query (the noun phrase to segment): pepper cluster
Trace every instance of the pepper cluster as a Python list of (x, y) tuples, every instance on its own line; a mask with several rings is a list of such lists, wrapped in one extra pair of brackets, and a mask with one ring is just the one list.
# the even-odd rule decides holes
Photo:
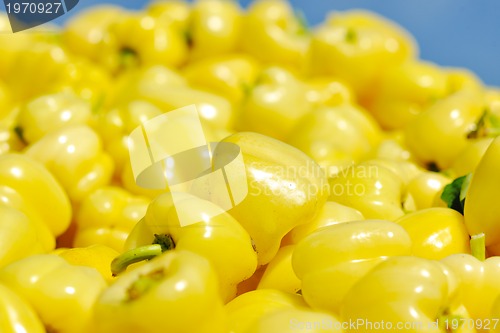
[[(137, 13), (109, 5), (98, 6), (76, 16), (63, 27), (36, 28), (27, 33), (10, 34), (6, 17), (0, 15), (0, 332), (38, 333), (121, 332), (223, 333), (320, 332), (500, 332), (500, 137), (500, 89), (486, 86), (471, 72), (458, 68), (444, 68), (419, 59), (416, 41), (401, 27), (372, 13), (356, 10), (331, 13), (323, 23), (311, 29), (285, 0), (256, 0), (244, 11), (235, 1), (201, 0), (195, 2), (155, 1)], [(249, 194), (228, 211), (203, 195), (208, 184), (192, 181), (190, 191), (173, 197), (169, 189), (146, 189), (137, 184), (130, 161), (128, 146), (130, 132), (148, 121), (187, 105), (196, 105), (206, 140), (232, 144), (240, 148)], [(213, 155), (213, 168), (225, 163), (224, 156)], [(184, 224), (178, 216), (187, 214), (194, 223)]]

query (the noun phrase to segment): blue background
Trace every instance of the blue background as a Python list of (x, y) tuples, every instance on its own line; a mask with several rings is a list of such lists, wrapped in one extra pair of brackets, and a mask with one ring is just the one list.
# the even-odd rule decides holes
[[(465, 67), (476, 73), (486, 84), (500, 87), (500, 0), (332, 0), (290, 0), (294, 7), (302, 11), (311, 25), (317, 24), (323, 20), (328, 12), (334, 10), (344, 10), (356, 8), (364, 8), (376, 12), (397, 22), (415, 36), (420, 48), (420, 57), (444, 66)], [(88, 0), (80, 0), (79, 4), (71, 11), (54, 22), (62, 24), (66, 20), (80, 11), (93, 5), (105, 3), (115, 3), (133, 9), (139, 9), (146, 5), (149, 1), (141, 0), (110, 0), (106, 1)], [(239, 3), (246, 7), (252, 1), (244, 0)]]

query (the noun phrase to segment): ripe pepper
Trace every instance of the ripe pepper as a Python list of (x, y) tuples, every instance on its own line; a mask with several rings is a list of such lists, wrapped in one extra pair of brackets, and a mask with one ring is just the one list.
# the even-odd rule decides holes
[(41, 138), (46, 134), (62, 128), (69, 125), (90, 124), (92, 114), (90, 104), (84, 100), (78, 97), (74, 92), (64, 91), (58, 93), (40, 96), (28, 102), (22, 106), (17, 118), (17, 122), (16, 131), (26, 143), (33, 143)]
[(75, 125), (62, 128), (61, 129), (50, 133), (28, 147), (25, 152), (26, 155), (44, 164), (54, 175), (65, 189), (73, 203), (78, 203), (87, 195), (97, 188), (107, 185), (110, 181), (113, 173), (113, 162), (110, 156), (103, 151), (101, 141), (96, 132), (86, 125)]
[(260, 289), (247, 292), (239, 296), (226, 304), (225, 308), (228, 314), (229, 322), (229, 328), (231, 333), (247, 333), (252, 326), (260, 321), (263, 316), (277, 312), (281, 310), (292, 309), (307, 310), (308, 308), (302, 297), (297, 294), (292, 294), (277, 290), (271, 289)]
[(131, 100), (133, 101), (123, 103), (114, 107), (107, 111), (99, 113), (94, 127), (102, 140), (104, 148), (109, 155), (113, 158), (115, 167), (115, 178), (119, 178), (122, 175), (125, 165), (129, 163), (129, 159), (127, 137), (133, 130), (144, 122), (162, 114), (162, 110), (147, 102), (139, 100)]
[(147, 198), (133, 195), (119, 187), (108, 186), (97, 189), (84, 198), (75, 216), (76, 230), (73, 246), (78, 247), (85, 247), (95, 244), (99, 244), (108, 246), (119, 252), (123, 251), (125, 242), (129, 234), (137, 222), (144, 217), (150, 200)]
[(415, 118), (415, 116), (439, 99), (445, 97), (447, 93), (447, 75), (442, 69), (430, 63), (415, 60), (411, 60), (391, 69), (381, 77), (376, 93), (374, 93), (370, 101), (365, 102), (366, 106), (374, 116), (379, 124), (385, 129), (389, 130), (402, 129)]
[(294, 271), (302, 283), (302, 294), (305, 300), (312, 308), (338, 314), (342, 304), (346, 301), (348, 292), (354, 284), (366, 274), (369, 270), (388, 257), (393, 256), (409, 255), (411, 251), (411, 239), (407, 232), (400, 226), (390, 221), (378, 220), (366, 220), (346, 222), (327, 226), (317, 230), (300, 241), (296, 246), (292, 256), (292, 263)]
[(292, 229), (286, 237), (287, 243), (296, 244), (308, 235), (321, 228), (330, 225), (351, 221), (364, 220), (364, 216), (357, 210), (353, 208), (328, 200), (309, 223), (299, 225)]
[[(459, 287), (463, 304), (473, 319), (477, 319), (476, 323), (482, 323), (485, 327), (477, 327), (479, 331), (488, 331), (487, 324), (492, 317), (491, 310), (495, 300), (500, 294), (500, 289), (498, 282), (500, 275), (500, 257), (491, 257), (483, 261), (469, 254), (461, 253), (463, 254), (453, 254), (441, 260), (447, 267), (459, 277)], [(492, 329), (493, 323), (490, 323)]]
[(15, 154), (8, 154), (0, 155), (0, 195), (4, 204), (17, 209), (24, 213), (28, 218), (36, 227), (35, 229), (44, 250), (48, 251), (53, 249), (55, 245), (55, 241), (54, 237), (63, 233), (68, 227), (70, 223), (72, 209), (67, 195), (55, 178), (45, 167), (33, 159), (25, 155)]
[(266, 266), (257, 286), (257, 289), (272, 289), (290, 293), (291, 294), (299, 292), (301, 288), (301, 282), (293, 271), (292, 264), (292, 256), (295, 246), (293, 245), (288, 245), (280, 247), (280, 248), (275, 256)]
[(0, 283), (0, 331), (4, 333), (17, 333), (21, 332), (40, 333), (46, 333), (44, 326), (31, 306), (14, 292), (4, 285)]
[(369, 98), (378, 79), (388, 70), (414, 57), (416, 52), (416, 46), (411, 36), (396, 24), (374, 14), (358, 10), (353, 10), (345, 12), (330, 14), (326, 21), (313, 32), (308, 54), (308, 71), (314, 75), (332, 75), (347, 82), (359, 97), (363, 99)]
[(260, 72), (260, 64), (252, 57), (246, 54), (231, 54), (218, 56), (205, 59), (189, 64), (183, 68), (182, 74), (193, 87), (205, 89), (208, 91), (224, 96), (236, 106), (240, 105), (251, 87), (254, 85)]
[(91, 8), (69, 19), (63, 31), (62, 37), (65, 47), (74, 54), (82, 56), (110, 70), (116, 67), (116, 57), (114, 51), (116, 41), (109, 28), (119, 20), (119, 17), (125, 13), (120, 7), (111, 5), (99, 5)]
[(414, 200), (416, 209), (418, 210), (432, 207), (433, 205), (434, 199), (444, 188), (447, 184), (452, 183), (452, 179), (442, 173), (430, 171), (424, 171), (411, 178), (407, 186), (407, 190)]
[(472, 175), (470, 182), (465, 194), (465, 204), (463, 210), (465, 224), (470, 235), (479, 235), (484, 234), (486, 246), (497, 246), (500, 242), (500, 206), (495, 202), (500, 192), (500, 175), (498, 171), (500, 167), (500, 137), (496, 137), (489, 146)]
[(471, 317), (460, 303), (459, 290), (456, 276), (441, 263), (416, 257), (397, 256), (390, 258), (376, 266), (356, 283), (347, 294), (341, 308), (341, 322), (357, 322), (358, 326), (349, 326), (346, 332), (373, 332), (379, 329), (388, 332), (399, 332), (403, 331), (416, 332), (475, 332), (475, 328), (470, 326)]
[(265, 314), (251, 325), (249, 329), (245, 333), (272, 333), (276, 332), (285, 333), (293, 333), (301, 330), (306, 331), (309, 333), (321, 333), (334, 332), (343, 333), (342, 324), (337, 318), (330, 314), (322, 312), (318, 312), (310, 309), (289, 309), (287, 308)]
[[(482, 95), (473, 93), (457, 93), (448, 97), (442, 99), (435, 103), (417, 116), (406, 126), (404, 131), (407, 146), (419, 161), (422, 164), (436, 167), (440, 170), (450, 167), (461, 151), (466, 147), (469, 134), (476, 128), (476, 124), (484, 110), (484, 103)], [(431, 136), (426, 133), (433, 133)]]
[(93, 331), (92, 324), (92, 309), (97, 298), (106, 286), (106, 282), (96, 269), (82, 266), (72, 266), (59, 256), (51, 254), (41, 254), (27, 257), (7, 265), (0, 270), (0, 282), (28, 301), (37, 313), (48, 332), (86, 332)]
[(108, 284), (114, 282), (115, 278), (112, 274), (110, 267), (111, 263), (119, 254), (119, 252), (107, 246), (99, 244), (86, 247), (62, 248), (61, 247), (52, 252), (58, 255), (72, 265), (85, 266), (94, 268), (98, 271)]
[(191, 7), (189, 3), (182, 1), (160, 1), (149, 3), (145, 9), (148, 14), (153, 17), (161, 19), (169, 24), (174, 26), (179, 31), (184, 32), (188, 31), (188, 27), (191, 11)]
[[(188, 250), (203, 256), (209, 260), (218, 275), (221, 286), (221, 292), (225, 300), (233, 299), (237, 284), (251, 276), (257, 268), (257, 256), (254, 250), (250, 237), (243, 227), (230, 215), (213, 203), (188, 194), (177, 194), (175, 202), (170, 193), (166, 193), (159, 196), (151, 202), (143, 219), (139, 221), (132, 231), (126, 242), (126, 249), (132, 249), (155, 242), (162, 244), (165, 250), (170, 250), (174, 248), (178, 250)], [(187, 214), (190, 218), (190, 222), (186, 222), (177, 216)]]
[(454, 161), (450, 167), (449, 172), (456, 177), (459, 177), (470, 173), (474, 171), (489, 146), (494, 139), (495, 138), (489, 137), (482, 137), (468, 140), (466, 145), (459, 155)]
[(252, 87), (247, 98), (245, 100), (238, 119), (237, 128), (242, 131), (255, 131), (278, 139), (283, 140), (289, 137), (300, 119), (312, 110), (312, 104), (306, 99), (307, 89), (306, 84), (298, 79), (292, 72), (281, 67), (273, 66), (263, 70), (257, 79), (256, 85)]
[(306, 80), (307, 88), (306, 99), (316, 107), (325, 106), (338, 106), (345, 103), (355, 103), (355, 97), (351, 88), (344, 82), (335, 77), (325, 76), (320, 77), (314, 77)]
[(110, 27), (111, 37), (115, 39), (114, 49), (116, 60), (116, 70), (126, 70), (130, 68), (159, 64), (171, 67), (177, 67), (183, 64), (186, 60), (188, 53), (188, 47), (187, 42), (183, 34), (174, 26), (163, 20), (141, 12), (137, 13), (130, 12), (120, 16)]
[(363, 109), (353, 104), (344, 103), (340, 105), (332, 107), (321, 107), (305, 115), (296, 123), (294, 129), (290, 132), (287, 142), (303, 151), (313, 158), (321, 165), (325, 167), (336, 167), (356, 163), (367, 158), (374, 148), (377, 147), (381, 139), (381, 131), (378, 125), (372, 117)]
[(227, 333), (227, 319), (219, 294), (217, 276), (208, 260), (189, 251), (173, 250), (158, 256), (141, 266), (126, 272), (119, 276), (114, 283), (102, 292), (94, 306), (94, 314), (95, 332), (121, 332), (126, 333), (139, 332), (146, 333), (167, 332), (190, 333)]
[(395, 220), (404, 214), (404, 209), (406, 205), (411, 206), (412, 198), (406, 192), (402, 178), (387, 168), (374, 162), (367, 161), (341, 170), (329, 179), (330, 187), (330, 193), (329, 200), (334, 201), (358, 210), (368, 219), (380, 219)]
[[(234, 143), (240, 147), (244, 162), (248, 187), (248, 195), (238, 204), (228, 211), (248, 232), (254, 243), (260, 265), (268, 263), (278, 251), (282, 238), (292, 229), (296, 226), (310, 221), (316, 213), (323, 205), (328, 194), (328, 184), (324, 172), (313, 160), (297, 149), (282, 142), (258, 133), (248, 132), (240, 132), (227, 137), (220, 142)], [(226, 164), (223, 158), (218, 158), (215, 154), (214, 159), (214, 166)], [(220, 202), (221, 198), (211, 197), (211, 202)]]
[(300, 71), (304, 68), (309, 39), (309, 35), (304, 19), (294, 12), (289, 3), (283, 0), (261, 1), (253, 2), (243, 17), (241, 35), (246, 37), (240, 39), (240, 47), (244, 52), (249, 54), (266, 64), (276, 64), (294, 71)]
[(228, 53), (234, 52), (240, 39), (241, 17), (241, 10), (237, 2), (218, 0), (197, 0), (192, 7), (190, 19), (187, 33), (190, 46), (190, 51), (189, 60), (194, 61)]
[[(0, 243), (2, 246), (0, 249), (0, 267), (27, 256), (34, 254), (43, 253), (46, 249), (37, 230), (39, 227), (35, 222), (31, 220), (21, 211), (2, 203), (0, 206), (0, 219), (3, 223), (0, 223)], [(0, 199), (4, 198), (0, 193)]]
[(395, 221), (407, 231), (412, 241), (412, 254), (419, 257), (438, 260), (443, 258), (449, 255), (461, 253), (470, 253), (469, 239), (469, 235), (465, 226), (463, 216), (455, 210), (449, 208), (436, 207), (419, 210), (406, 214)]

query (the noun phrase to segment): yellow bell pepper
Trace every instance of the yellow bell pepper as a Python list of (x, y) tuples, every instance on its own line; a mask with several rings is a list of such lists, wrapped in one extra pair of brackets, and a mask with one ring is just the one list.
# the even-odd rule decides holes
[(326, 106), (330, 107), (337, 106), (347, 103), (354, 103), (356, 99), (352, 90), (347, 84), (338, 78), (327, 76), (316, 77), (310, 78), (305, 81), (307, 85), (306, 99), (316, 107)]
[(475, 125), (483, 112), (484, 104), (482, 96), (477, 94), (465, 93), (457, 94), (441, 99), (415, 117), (405, 128), (405, 137), (407, 146), (419, 161), (423, 164), (441, 170), (445, 169), (451, 166), (462, 150), (466, 147), (468, 134), (476, 127)]
[(482, 138), (472, 139), (468, 140), (466, 145), (455, 160), (447, 171), (451, 172), (453, 175), (457, 177), (465, 175), (474, 171), (489, 146), (494, 138), (488, 137), (480, 137)]
[[(166, 193), (159, 196), (149, 205), (146, 215), (137, 224), (128, 238), (126, 244), (126, 249), (132, 249), (155, 242), (162, 244), (165, 250), (170, 250), (174, 248), (178, 250), (187, 250), (203, 256), (209, 260), (218, 275), (221, 286), (222, 297), (226, 300), (230, 300), (235, 296), (237, 284), (251, 276), (257, 268), (257, 255), (254, 250), (251, 238), (242, 226), (230, 215), (213, 203), (188, 194), (176, 194), (175, 203), (171, 193)], [(190, 221), (187, 222), (177, 216), (188, 214)], [(181, 199), (177, 199), (179, 195), (183, 195)]]
[(411, 60), (393, 68), (383, 75), (377, 89), (377, 93), (374, 93), (371, 101), (367, 101), (367, 107), (384, 129), (392, 130), (397, 129), (402, 129), (410, 122), (423, 110), (447, 94), (447, 76), (444, 71), (433, 64), (421, 61)]
[(394, 23), (372, 13), (359, 10), (353, 10), (344, 12), (332, 13), (323, 24), (314, 30), (309, 49), (308, 64), (309, 72), (314, 75), (332, 75), (341, 79), (348, 83), (360, 99), (368, 99), (373, 92), (373, 86), (377, 86), (376, 81), (383, 76), (386, 71), (414, 57), (416, 53), (416, 46), (411, 36), (405, 31)]
[(242, 102), (249, 90), (255, 83), (260, 72), (260, 65), (254, 58), (246, 54), (229, 54), (203, 59), (189, 64), (183, 68), (182, 73), (191, 85), (196, 88), (206, 89), (208, 91), (225, 97), (237, 106)]
[[(248, 194), (243, 200), (228, 211), (248, 232), (254, 243), (260, 265), (268, 263), (278, 251), (282, 238), (297, 225), (308, 222), (324, 204), (328, 195), (328, 184), (324, 173), (315, 162), (300, 151), (284, 143), (264, 135), (250, 132), (240, 132), (225, 138), (222, 142), (233, 143), (240, 147), (243, 157), (248, 187)], [(215, 154), (214, 159), (214, 165), (225, 164), (223, 156), (219, 158)], [(211, 198), (211, 202), (218, 202), (218, 198)]]
[(324, 227), (314, 232), (299, 242), (296, 246), (292, 256), (292, 263), (294, 271), (302, 283), (302, 294), (305, 300), (312, 308), (338, 314), (343, 303), (347, 301), (346, 295), (354, 284), (366, 274), (369, 270), (388, 257), (393, 256), (409, 255), (411, 250), (411, 240), (407, 232), (400, 226), (390, 221), (378, 220), (366, 220), (341, 223)]
[(94, 331), (92, 327), (92, 312), (95, 301), (106, 286), (104, 279), (94, 268), (79, 266), (72, 266), (59, 256), (51, 254), (39, 254), (30, 256), (7, 265), (0, 270), (0, 282), (28, 301), (35, 310), (49, 332), (54, 331), (63, 333), (68, 332), (85, 332)]
[(19, 210), (27, 216), (36, 226), (36, 231), (44, 250), (48, 251), (53, 249), (55, 245), (54, 237), (62, 234), (68, 227), (70, 223), (72, 211), (70, 203), (66, 193), (56, 179), (45, 167), (28, 156), (17, 154), (5, 154), (0, 156), (0, 195), (3, 203)]
[(433, 207), (434, 199), (444, 188), (448, 184), (453, 180), (444, 174), (431, 171), (424, 171), (411, 179), (407, 186), (407, 190), (413, 199), (417, 210)]
[(289, 308), (275, 311), (264, 315), (252, 325), (250, 327), (247, 333), (271, 333), (275, 332), (286, 333), (293, 333), (302, 330), (311, 333), (343, 332), (342, 323), (336, 318), (333, 315), (308, 309), (299, 309)]
[(26, 155), (42, 163), (50, 170), (65, 189), (73, 203), (77, 203), (84, 199), (89, 193), (98, 188), (109, 184), (113, 173), (113, 162), (110, 156), (103, 151), (101, 140), (94, 130), (85, 125), (75, 125), (66, 127), (50, 133), (27, 148), (25, 152)]
[(120, 275), (112, 285), (102, 292), (94, 307), (94, 320), (96, 327), (93, 332), (105, 333), (112, 332), (132, 333), (137, 332), (148, 333), (165, 332), (188, 333), (227, 333), (227, 318), (219, 294), (217, 276), (208, 260), (196, 254), (186, 251), (175, 250), (162, 254), (141, 266)]
[(249, 330), (254, 324), (259, 322), (265, 315), (274, 313), (281, 310), (292, 309), (307, 310), (308, 308), (301, 295), (287, 293), (282, 291), (271, 289), (260, 289), (245, 293), (234, 299), (225, 306), (229, 320), (229, 331), (232, 333), (249, 333)]
[[(37, 232), (38, 227), (36, 223), (28, 218), (23, 212), (14, 208), (1, 203), (0, 206), (0, 230), (0, 243), (2, 246), (0, 249), (0, 268), (14, 261), (30, 255), (42, 253), (47, 250), (44, 245), (39, 234)], [(1, 193), (0, 189), (0, 199), (4, 198)]]
[(74, 93), (66, 91), (58, 93), (40, 96), (26, 103), (22, 106), (17, 118), (17, 122), (16, 131), (26, 143), (33, 143), (49, 133), (70, 125), (90, 124), (92, 113), (90, 104), (84, 100), (80, 98)]
[(456, 276), (441, 263), (416, 257), (397, 256), (389, 258), (375, 267), (356, 283), (347, 294), (341, 308), (341, 322), (354, 322), (354, 326), (349, 326), (346, 332), (373, 332), (379, 330), (390, 332), (476, 332), (475, 328), (468, 325), (472, 319), (465, 308), (460, 304), (459, 289)]
[(240, 32), (241, 24), (241, 10), (237, 2), (221, 0), (197, 0), (192, 7), (190, 20), (187, 32), (190, 46), (190, 53), (189, 57), (190, 61), (195, 61), (218, 55), (229, 53), (235, 51), (238, 43), (241, 38)]
[(65, 26), (62, 36), (64, 45), (70, 52), (84, 57), (111, 70), (116, 67), (116, 57), (114, 52), (116, 41), (109, 28), (117, 22), (121, 15), (125, 13), (120, 7), (107, 4), (92, 7), (69, 19)]
[(500, 207), (496, 201), (500, 192), (500, 175), (498, 171), (500, 167), (500, 137), (496, 137), (489, 146), (472, 175), (465, 197), (464, 214), (465, 224), (471, 236), (484, 234), (486, 246), (498, 245), (500, 242)]
[(174, 67), (182, 65), (186, 60), (188, 53), (188, 46), (184, 35), (175, 26), (163, 21), (161, 18), (156, 18), (140, 11), (136, 13), (131, 12), (120, 16), (113, 25), (110, 26), (110, 31), (115, 40), (115, 50), (117, 70), (126, 70), (130, 68), (158, 64)]
[(73, 246), (78, 247), (84, 247), (96, 244), (105, 245), (119, 252), (123, 251), (126, 239), (138, 221), (144, 217), (150, 200), (144, 197), (134, 196), (122, 188), (109, 186), (100, 188), (92, 192), (83, 199), (75, 216), (76, 232), (74, 237)]
[(334, 107), (325, 107), (319, 108), (303, 116), (296, 124), (294, 128), (288, 135), (287, 142), (303, 151), (317, 161), (321, 166), (328, 167), (336, 167), (359, 162), (369, 157), (373, 149), (378, 146), (381, 139), (381, 131), (378, 125), (372, 117), (366, 111), (359, 107), (352, 104), (345, 103)]
[(98, 271), (108, 284), (114, 282), (115, 278), (112, 274), (110, 267), (112, 262), (119, 254), (119, 252), (107, 246), (98, 244), (85, 247), (77, 247), (66, 249), (62, 248), (56, 249), (57, 253), (55, 253), (72, 265), (85, 266), (94, 268)]
[(166, 22), (171, 25), (175, 26), (178, 31), (184, 32), (188, 31), (188, 28), (191, 11), (191, 7), (189, 3), (179, 0), (172, 1), (157, 1), (149, 3), (145, 9), (148, 14), (153, 17), (158, 18)]
[[(483, 262), (471, 255), (463, 253), (464, 254), (455, 254), (447, 257), (441, 260), (447, 267), (459, 277), (459, 287), (463, 304), (473, 319), (474, 317), (473, 327), (477, 328), (479, 332), (489, 332), (488, 323), (491, 319), (491, 310), (495, 300), (500, 294), (500, 288), (498, 285), (498, 280), (500, 276), (500, 257), (490, 257)], [(493, 328), (492, 321), (489, 328)], [(470, 326), (471, 323), (465, 322)]]
[(293, 73), (281, 67), (274, 66), (264, 69), (257, 79), (256, 85), (251, 88), (249, 95), (245, 100), (238, 119), (237, 128), (242, 131), (255, 131), (278, 139), (283, 140), (289, 137), (301, 118), (312, 110), (312, 104), (306, 99), (307, 89), (306, 84), (298, 79)]
[(333, 201), (327, 201), (310, 222), (299, 225), (292, 229), (287, 235), (285, 239), (292, 244), (296, 244), (308, 235), (317, 230), (323, 227), (340, 223), (351, 221), (355, 221), (364, 220), (364, 216), (358, 210), (338, 203)]
[(275, 256), (266, 266), (257, 286), (257, 289), (273, 289), (293, 294), (299, 292), (301, 289), (301, 281), (294, 272), (292, 266), (292, 256), (295, 246), (293, 245), (288, 245), (280, 248)]
[(420, 210), (406, 214), (395, 221), (407, 231), (412, 241), (412, 254), (419, 257), (438, 260), (443, 258), (449, 255), (461, 253), (470, 253), (469, 240), (469, 235), (465, 227), (463, 216), (455, 210), (448, 208), (435, 207)]
[(329, 200), (354, 208), (361, 212), (366, 219), (380, 219), (395, 220), (404, 214), (405, 203), (411, 200), (411, 196), (407, 195), (402, 178), (387, 168), (381, 165), (367, 161), (341, 170), (329, 179), (330, 189), (330, 193)]
[(243, 18), (241, 31), (240, 46), (241, 50), (253, 56), (263, 63), (279, 65), (294, 71), (300, 71), (304, 68), (309, 39), (309, 34), (303, 18), (298, 16), (287, 1), (281, 0), (261, 0), (252, 3)]
[(18, 295), (7, 287), (0, 283), (0, 331), (4, 333), (17, 333), (21, 332), (40, 333), (46, 333), (44, 326), (31, 306)]

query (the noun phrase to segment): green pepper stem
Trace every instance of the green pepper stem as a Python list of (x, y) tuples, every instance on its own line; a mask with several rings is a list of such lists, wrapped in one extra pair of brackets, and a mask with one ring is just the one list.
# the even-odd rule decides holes
[(483, 233), (479, 233), (481, 234), (472, 235), (470, 240), (471, 254), (477, 259), (481, 261), (484, 261), (486, 257), (485, 248), (485, 234)]
[(162, 253), (162, 249), (161, 245), (157, 244), (152, 244), (139, 247), (125, 252), (121, 254), (112, 261), (111, 266), (111, 270), (113, 277), (124, 271), (130, 265), (141, 261), (150, 259)]

